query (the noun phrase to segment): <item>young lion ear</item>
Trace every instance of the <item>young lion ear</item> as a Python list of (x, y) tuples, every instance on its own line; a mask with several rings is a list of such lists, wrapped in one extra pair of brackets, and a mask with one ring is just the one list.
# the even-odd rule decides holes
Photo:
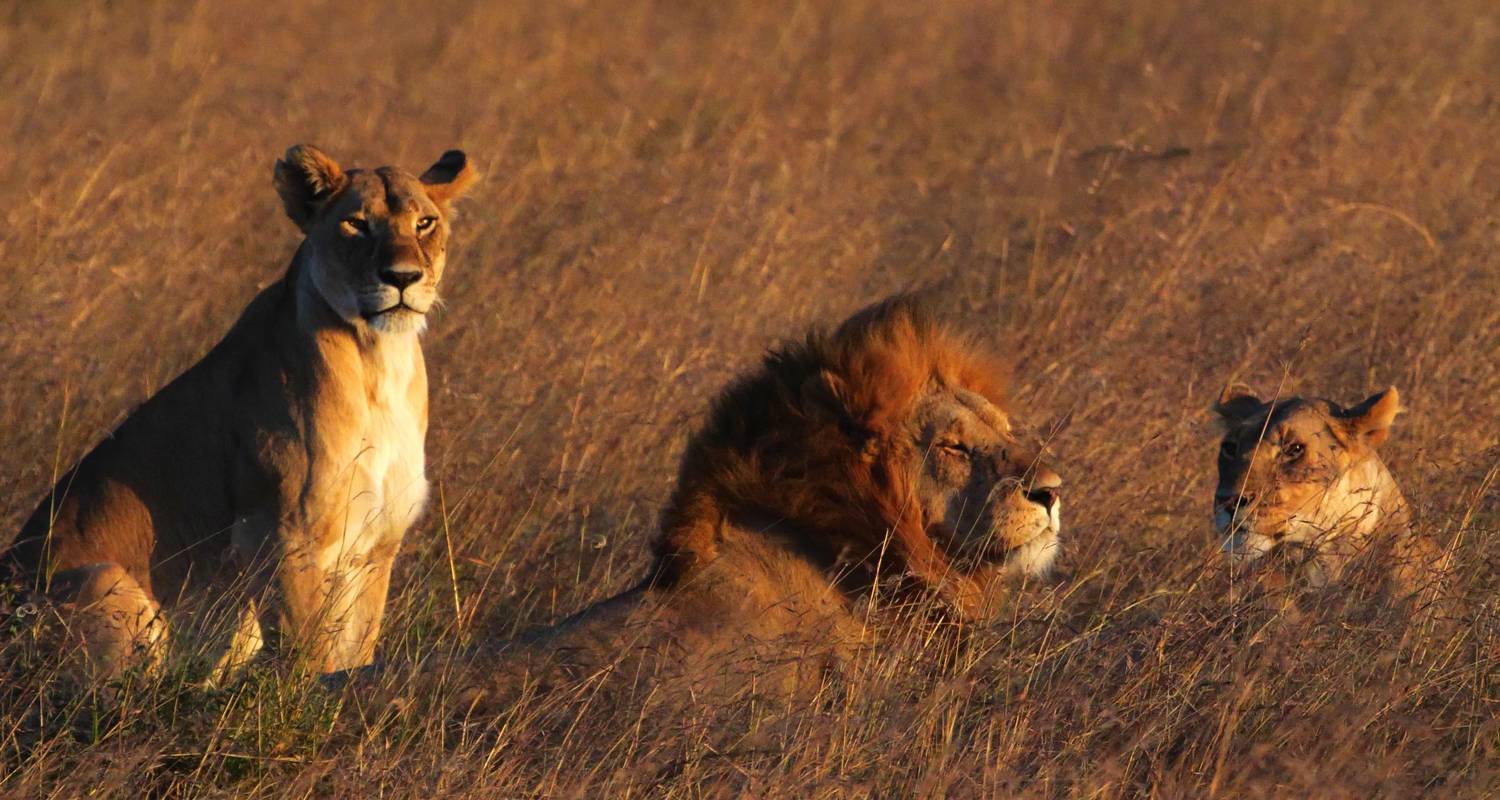
[(1222, 391), (1219, 398), (1215, 404), (1214, 409), (1224, 420), (1231, 422), (1243, 419), (1259, 411), (1265, 405), (1254, 393), (1251, 389), (1242, 384), (1236, 383), (1229, 383)]
[(1400, 405), (1399, 394), (1395, 387), (1389, 387), (1384, 391), (1370, 397), (1358, 405), (1345, 411), (1345, 416), (1354, 432), (1371, 446), (1379, 446), (1388, 438), (1391, 426), (1398, 414), (1403, 410)]
[(299, 228), (305, 231), (324, 204), (345, 185), (347, 178), (337, 162), (312, 145), (300, 144), (288, 149), (284, 157), (275, 164), (273, 181), (288, 216)]
[(420, 180), (424, 185), (429, 196), (440, 205), (446, 205), (464, 193), (480, 177), (478, 172), (463, 152), (459, 150), (448, 150), (442, 154), (440, 158), (420, 176)]

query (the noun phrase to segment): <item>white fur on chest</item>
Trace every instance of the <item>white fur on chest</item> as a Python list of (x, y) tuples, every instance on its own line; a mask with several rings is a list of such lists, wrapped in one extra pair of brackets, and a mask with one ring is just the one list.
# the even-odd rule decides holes
[(349, 473), (348, 501), (342, 536), (331, 559), (351, 567), (391, 558), (405, 532), (420, 515), (425, 506), (429, 487), (425, 477), (425, 426), (421, 409), (412, 402), (412, 384), (419, 378), (420, 358), (413, 336), (411, 348), (382, 346), (371, 364), (373, 380), (367, 393), (368, 404), (358, 450)]

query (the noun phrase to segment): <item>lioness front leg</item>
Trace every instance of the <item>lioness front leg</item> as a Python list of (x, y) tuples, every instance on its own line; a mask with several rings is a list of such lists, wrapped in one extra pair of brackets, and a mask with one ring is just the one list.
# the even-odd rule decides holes
[(350, 669), (369, 665), (374, 659), (375, 649), (381, 630), (395, 553), (391, 552), (388, 556), (378, 556), (369, 564), (354, 571), (349, 589), (350, 603), (344, 623), (335, 635), (330, 654), (331, 671)]
[(282, 560), (277, 572), (282, 621), (280, 628), (300, 660), (323, 673), (342, 671), (368, 665), (372, 660), (381, 625), (395, 552), (393, 545), (362, 556), (340, 556), (303, 551), (290, 553)]
[(347, 613), (347, 603), (341, 601), (341, 594), (349, 589), (337, 583), (337, 573), (324, 565), (318, 553), (309, 548), (298, 548), (285, 553), (276, 569), (275, 583), (276, 595), (274, 606), (281, 647), (310, 668), (323, 673), (341, 668), (333, 663), (332, 655), (339, 630)]

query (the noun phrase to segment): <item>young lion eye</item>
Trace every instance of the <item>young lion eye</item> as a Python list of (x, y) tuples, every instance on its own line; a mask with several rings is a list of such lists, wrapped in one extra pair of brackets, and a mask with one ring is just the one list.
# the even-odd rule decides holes
[(430, 216), (424, 216), (419, 219), (416, 224), (416, 229), (418, 233), (425, 234), (431, 231), (434, 227), (436, 223), (436, 217)]
[(1291, 443), (1283, 448), (1283, 455), (1289, 461), (1294, 461), (1301, 458), (1305, 452), (1305, 446), (1300, 443)]
[(349, 217), (342, 220), (340, 224), (341, 231), (348, 236), (367, 236), (369, 231), (367, 222), (363, 218), (355, 217)]

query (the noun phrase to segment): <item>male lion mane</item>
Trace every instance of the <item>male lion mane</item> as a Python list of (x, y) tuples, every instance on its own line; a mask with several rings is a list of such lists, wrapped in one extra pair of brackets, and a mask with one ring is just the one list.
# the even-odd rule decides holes
[(715, 401), (709, 419), (689, 441), (682, 461), (677, 487), (664, 513), (655, 579), (657, 586), (672, 587), (715, 557), (724, 523), (740, 515), (769, 516), (796, 529), (806, 540), (797, 543), (832, 559), (850, 561), (870, 569), (905, 569), (931, 588), (959, 579), (933, 541), (902, 464), (913, 446), (902, 427), (925, 386), (935, 383), (976, 392), (998, 408), (1004, 408), (1009, 371), (996, 356), (938, 321), (920, 295), (900, 294), (861, 311), (830, 333), (821, 330), (766, 354), (762, 368), (730, 385)]

